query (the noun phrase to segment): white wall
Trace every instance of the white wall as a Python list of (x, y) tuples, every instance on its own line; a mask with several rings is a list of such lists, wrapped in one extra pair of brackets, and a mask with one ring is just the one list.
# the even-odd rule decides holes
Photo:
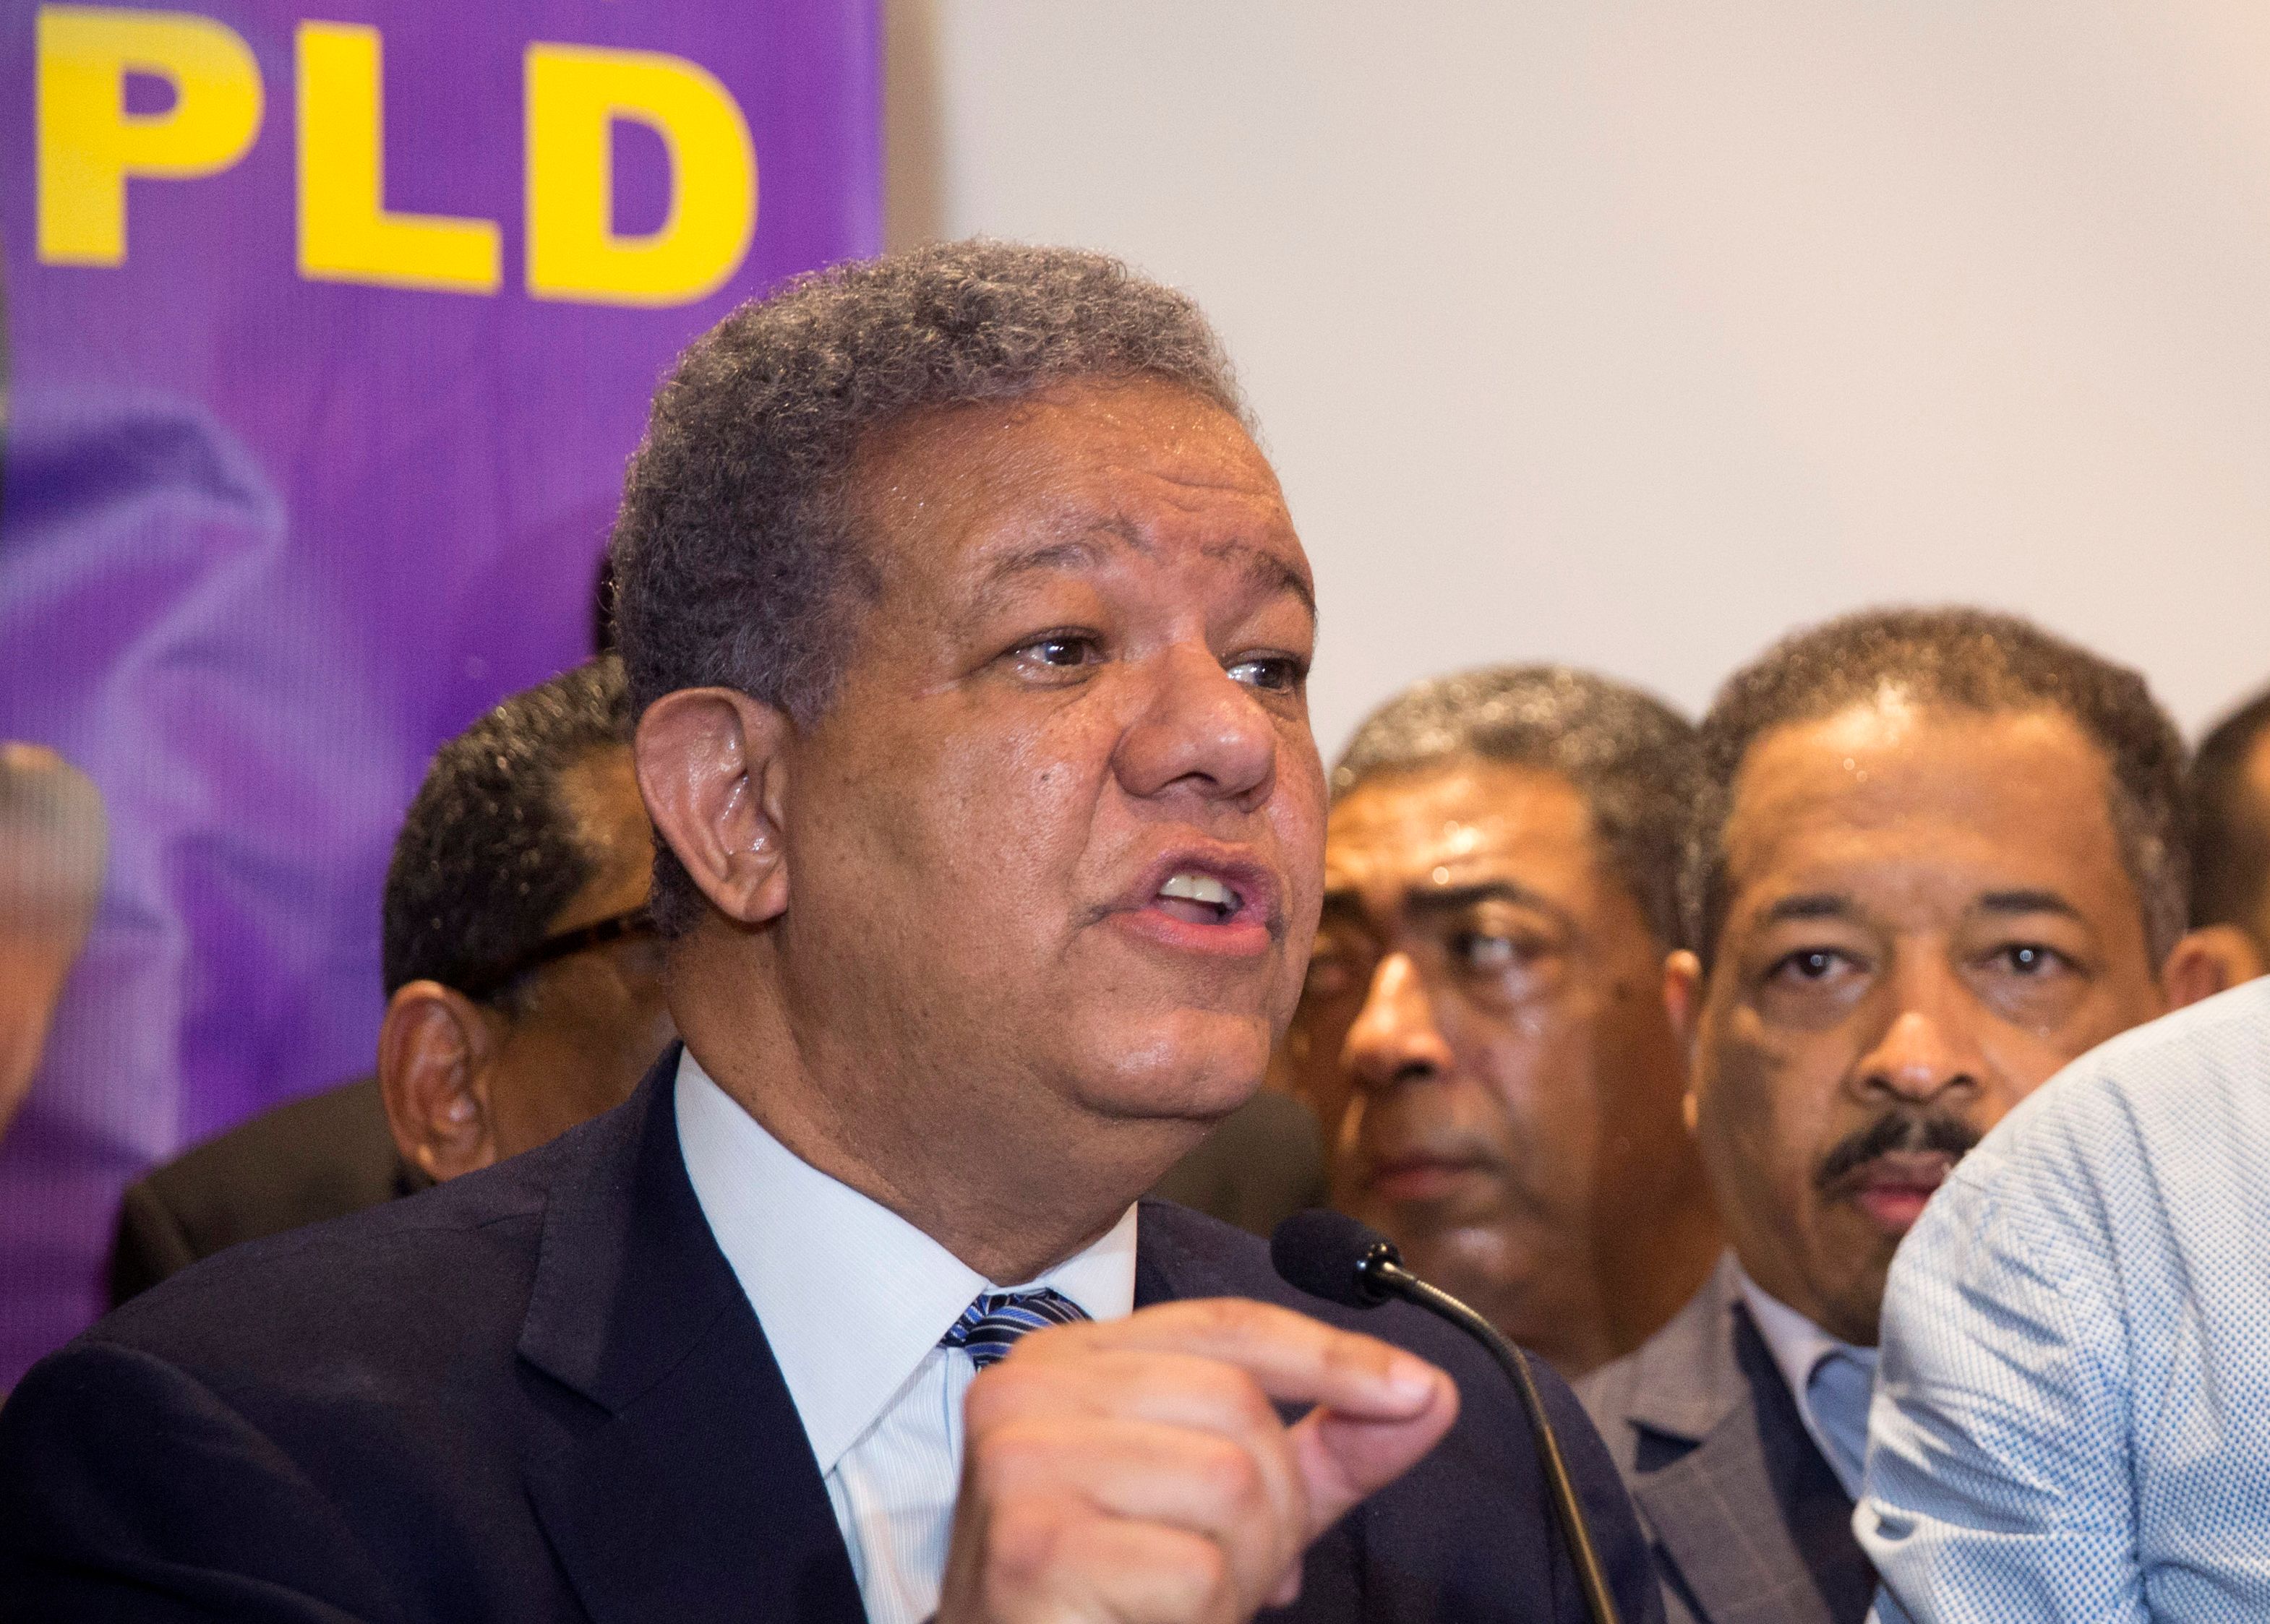
[(2015, 608), (2148, 671), (2178, 718), (2194, 726), (2270, 676), (2270, 11), (2253, 0), (1944, 0), (1866, 8), (1793, 0), (1644, 7), (1613, 0), (1387, 6), (1324, 0), (892, 0), (891, 227), (894, 241), (976, 232), (1107, 247), (1200, 297), (1239, 360), (1321, 582), (1326, 638), (1313, 691), (1318, 735), (1331, 751), (1368, 707), (1415, 676), (1465, 664), (1550, 656), (1599, 666), (1699, 708), (1721, 676), (1786, 627), (1873, 601), (1963, 599)]

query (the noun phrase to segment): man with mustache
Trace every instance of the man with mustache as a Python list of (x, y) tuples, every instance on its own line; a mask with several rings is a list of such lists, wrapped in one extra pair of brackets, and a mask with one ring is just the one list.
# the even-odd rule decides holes
[(2217, 969), (2185, 931), (2186, 890), (2181, 740), (2139, 677), (2009, 616), (1955, 609), (1866, 612), (1796, 635), (1729, 680), (1701, 727), (1704, 763), (1680, 886), (1688, 947), (1667, 960), (1665, 999), (1692, 1057), (1688, 1106), (1732, 1244), (1716, 1276), (1647, 1346), (1586, 1379), (1581, 1392), (1627, 1475), (1676, 1620), (1860, 1624), (1877, 1582), (1850, 1528), (1863, 1464), (1880, 1309), (1893, 1251), (1952, 1167), (2019, 1101), (2084, 1049), (2214, 987)]
[[(1585, 1612), (1517, 1398), (1480, 1348), (1416, 1310), (1358, 1316), (1283, 1286), (1257, 1239), (1142, 1193), (1257, 1086), (1297, 996), (1320, 893), (1324, 786), (1304, 702), (1317, 624), (1309, 566), (1214, 335), (1191, 301), (1094, 254), (975, 241), (835, 267), (734, 313), (693, 346), (657, 397), (612, 538), (640, 788), (659, 837), (651, 905), (681, 1038), (624, 1105), (529, 1153), (319, 1229), (251, 1243), (161, 1283), (33, 1371), (0, 1413), (0, 1593), (35, 1617), (791, 1621), (795, 1624), (1240, 1624), (1266, 1606), (1317, 1624), (1574, 1624)], [(1564, 1386), (1539, 1372), (1627, 1620), (1656, 1617), (1651, 1574), (1613, 1468)]]

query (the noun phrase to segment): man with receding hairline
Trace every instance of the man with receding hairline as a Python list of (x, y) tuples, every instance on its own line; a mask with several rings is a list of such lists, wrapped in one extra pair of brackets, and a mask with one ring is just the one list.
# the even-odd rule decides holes
[(1650, 696), (1602, 676), (1553, 665), (1469, 671), (1414, 685), (1368, 716), (1334, 770), (1323, 917), (1302, 1004), (1286, 1042), (1288, 1069), (1332, 1127), (1334, 1202), (1390, 1235), (1420, 1273), (1459, 1296), (1572, 1378), (1641, 1344), (1695, 1293), (1724, 1246), (1699, 1157), (1680, 1118), (1684, 1062), (1661, 1010), (1660, 965), (1677, 938), (1676, 869), (1695, 754), (1692, 725)]
[(1876, 1579), (1853, 1534), (1885, 1279), (1895, 1250), (1948, 1172), (2009, 1109), (2063, 1064), (2106, 1038), (2212, 990), (2205, 954), (2184, 935), (2186, 871), (2180, 737), (2139, 678), (2014, 617), (1952, 609), (1867, 612), (1797, 634), (1727, 681), (1702, 726), (1702, 769), (1681, 874), (1687, 945), (1665, 967), (1665, 1001), (1691, 1056), (1688, 1108), (1731, 1242), (1716, 1276), (1648, 1345), (1581, 1383), (1583, 1396), (1622, 1466), (1654, 1547), (1672, 1619), (1860, 1624)]
[[(0, 1414), (0, 1580), (54, 1615), (224, 1613), (278, 1619), (785, 1619), (826, 1624), (1104, 1620), (1235, 1624), (1270, 1606), (1293, 1620), (1569, 1620), (1585, 1614), (1519, 1401), (1480, 1350), (1414, 1309), (1357, 1316), (1282, 1286), (1256, 1239), (1140, 1194), (1257, 1086), (1297, 995), (1317, 907), (1324, 787), (1304, 702), (1316, 627), (1307, 560), (1213, 334), (1190, 301), (1091, 253), (969, 242), (835, 268), (737, 312), (693, 346), (657, 397), (612, 539), (640, 786), (661, 840), (652, 898), (682, 1038), (625, 1106), (530, 1154), (309, 1235), (241, 1249), (159, 1287), (37, 1368)], [(1654, 1617), (1652, 1577), (1613, 1467), (1563, 1385), (1538, 1374), (1626, 1620)]]

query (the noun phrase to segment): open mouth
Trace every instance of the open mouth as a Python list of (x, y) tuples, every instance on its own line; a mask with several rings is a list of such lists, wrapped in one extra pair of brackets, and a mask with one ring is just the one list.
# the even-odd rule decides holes
[(1151, 905), (1173, 918), (1194, 924), (1222, 924), (1237, 916), (1244, 906), (1237, 890), (1221, 879), (1201, 871), (1184, 871), (1174, 873), (1160, 885)]
[(1162, 854), (1112, 907), (1118, 923), (1161, 948), (1210, 956), (1250, 957), (1269, 953), (1281, 931), (1276, 882), (1269, 869), (1230, 848), (1213, 852), (1187, 844), (1180, 851)]

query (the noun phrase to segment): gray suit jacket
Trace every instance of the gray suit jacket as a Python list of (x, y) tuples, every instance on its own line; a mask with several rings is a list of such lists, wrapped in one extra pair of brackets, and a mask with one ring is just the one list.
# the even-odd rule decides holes
[(1731, 1253), (1693, 1300), (1643, 1346), (1576, 1383), (1577, 1390), (1626, 1479), (1664, 1582), (1668, 1624), (1860, 1624), (1874, 1595), (1875, 1576), (1851, 1532), (1851, 1502), (1807, 1433), (1788, 1387), (1742, 1301)]

